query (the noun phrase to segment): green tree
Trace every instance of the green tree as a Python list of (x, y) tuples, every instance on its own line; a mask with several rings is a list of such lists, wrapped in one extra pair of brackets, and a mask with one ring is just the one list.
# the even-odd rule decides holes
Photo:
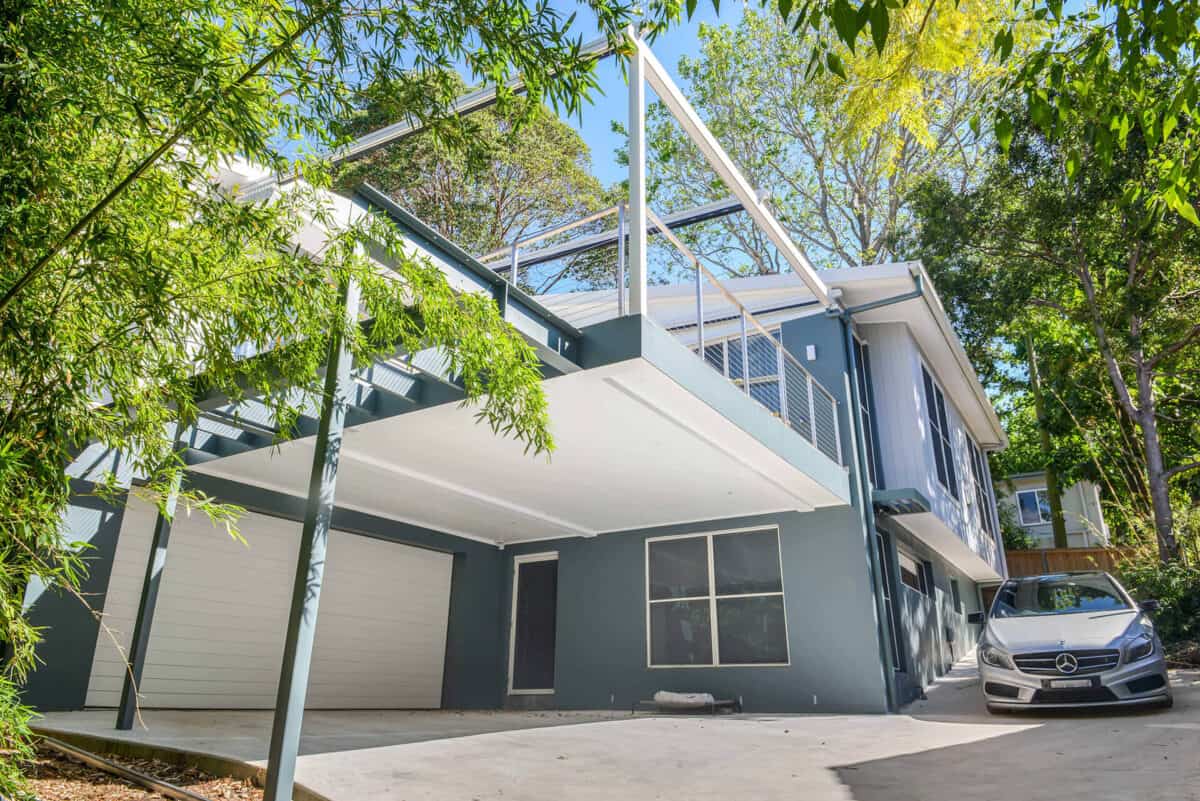
[[(350, 188), (365, 180), (473, 254), (483, 257), (530, 233), (581, 218), (613, 202), (591, 171), (591, 153), (580, 135), (543, 104), (527, 100), (514, 102), (510, 108), (482, 110), (463, 121), (463, 137), (450, 139), (433, 131), (416, 134), (348, 165), (337, 177), (336, 186)], [(359, 135), (379, 128), (403, 114), (403, 100), (391, 86), (373, 84), (365, 94), (362, 110), (344, 125), (348, 134)], [(527, 286), (538, 294), (548, 291), (566, 276), (592, 282), (613, 277), (594, 274), (603, 266), (586, 254)], [(605, 253), (605, 263), (611, 268), (611, 253)], [(460, 81), (460, 95), (468, 88)]]
[[(972, 15), (991, 39), (991, 49), (1001, 61), (1011, 59), (1015, 68), (1005, 83), (1007, 91), (999, 93), (976, 115), (980, 121), (989, 116), (1002, 149), (1012, 140), (1015, 117), (1053, 141), (1064, 137), (1074, 145), (1058, 149), (1062, 167), (1071, 170), (1085, 155), (1096, 162), (1092, 169), (1120, 171), (1121, 156), (1131, 147), (1130, 132), (1153, 145), (1174, 134), (1180, 145), (1172, 157), (1147, 164), (1148, 180), (1137, 203), (1159, 214), (1169, 210), (1200, 226), (1194, 202), (1200, 170), (1200, 130), (1187, 123), (1200, 98), (1200, 0), (1104, 0), (1069, 6), (1060, 0), (1019, 0), (1011, 5), (1013, 13)], [(842, 50), (875, 50), (884, 69), (862, 95), (865, 106), (883, 115), (904, 109), (906, 100), (894, 87), (922, 79), (922, 66), (947, 50), (972, 46), (979, 36), (974, 26), (943, 25), (963, 5), (957, 0), (814, 0), (801, 3), (785, 0), (776, 5), (782, 19), (808, 41), (808, 74), (824, 71), (846, 78), (848, 72)], [(1180, 78), (1164, 93), (1156, 75), (1166, 69)], [(1030, 25), (1040, 31), (1028, 49), (1023, 48)]]
[[(530, 348), (504, 324), (489, 298), (455, 294), (433, 264), (407, 254), (394, 229), (374, 218), (346, 227), (317, 190), (329, 184), (329, 164), (314, 153), (342, 145), (347, 135), (331, 123), (352, 115), (362, 89), (386, 81), (407, 99), (396, 111), (433, 124), (439, 135), (454, 138), (464, 125), (445, 112), (457, 89), (445, 66), (462, 63), (471, 82), (500, 85), (500, 108), (513, 107), (509, 79), (521, 75), (534, 101), (574, 110), (595, 85), (594, 66), (580, 50), (570, 17), (516, 0), (352, 4), (326, 0), (285, 4), (252, 0), (134, 0), (116, 5), (54, 0), (17, 0), (7, 5), (0, 33), (0, 230), (0, 549), (0, 630), (9, 654), (0, 684), (0, 796), (20, 796), (18, 758), (27, 751), (27, 715), (9, 691), (34, 664), (38, 635), (22, 612), (23, 589), (33, 577), (57, 592), (76, 593), (82, 564), (77, 547), (62, 538), (58, 525), (70, 494), (65, 469), (82, 446), (95, 442), (126, 455), (149, 481), (141, 493), (158, 497), (182, 468), (171, 437), (175, 423), (195, 421), (199, 393), (268, 393), (282, 431), (289, 429), (301, 399), (320, 393), (319, 372), (330, 336), (342, 334), (359, 362), (394, 349), (443, 348), (484, 421), (542, 451), (552, 447), (537, 362)], [(268, 200), (250, 201), (221, 177), (234, 154), (281, 173), (298, 169), (308, 181)], [(371, 327), (348, 327), (339, 312), (339, 285), (358, 282)], [(587, 4), (602, 31), (617, 40), (632, 11), (621, 3), (593, 0)], [(295, 245), (299, 231), (311, 222), (334, 232), (316, 260)], [(366, 241), (390, 255), (396, 274), (384, 278), (363, 252)], [(652, 3), (646, 11), (652, 28), (673, 20), (679, 9), (670, 1)], [(193, 493), (182, 499), (232, 523), (232, 513)], [(298, 387), (300, 396), (270, 391), (285, 386)], [(248, 347), (260, 356), (238, 358)]]
[[(701, 55), (680, 60), (679, 71), (699, 112), (754, 185), (765, 191), (786, 229), (819, 266), (836, 267), (884, 262), (892, 258), (895, 236), (910, 218), (906, 198), (914, 184), (931, 175), (948, 175), (964, 187), (984, 151), (969, 124), (988, 88), (999, 81), (999, 68), (987, 58), (988, 43), (981, 24), (970, 20), (989, 5), (975, 0), (945, 14), (925, 33), (933, 39), (951, 34), (958, 47), (922, 48), (917, 81), (896, 62), (910, 55), (903, 44), (919, 23), (919, 18), (897, 23), (907, 26), (879, 56), (839, 48), (842, 77), (829, 72), (811, 74), (805, 68), (815, 34), (805, 30), (795, 33), (776, 16), (746, 12), (738, 25), (700, 28)], [(650, 188), (653, 201), (673, 211), (723, 196), (726, 190), (668, 113), (658, 104), (651, 108), (648, 138), (654, 157)], [(783, 265), (779, 256), (745, 215), (733, 215), (688, 232), (699, 255), (726, 269), (777, 273)], [(875, 103), (881, 83), (887, 83), (888, 104)]]
[[(960, 308), (979, 312), (982, 337), (998, 340), (1041, 328), (1039, 361), (1055, 376), (1049, 383), (1063, 413), (1073, 417), (1085, 437), (1109, 408), (1106, 430), (1113, 453), (1130, 452), (1125, 427), (1134, 434), (1140, 484), (1145, 486), (1160, 558), (1166, 562), (1178, 556), (1170, 488), (1200, 466), (1194, 414), (1200, 400), (1195, 381), (1200, 363), (1200, 272), (1196, 259), (1200, 231), (1182, 214), (1162, 206), (1152, 191), (1159, 179), (1158, 166), (1189, 146), (1191, 133), (1151, 141), (1132, 131), (1121, 159), (1110, 165), (1089, 150), (1089, 137), (1082, 131), (1048, 137), (1033, 123), (1016, 127), (1007, 157), (997, 157), (980, 185), (961, 193), (942, 185), (926, 188), (921, 206), (925, 253), (942, 274), (957, 274), (977, 290), (959, 298)], [(1170, 95), (1181, 76), (1163, 75), (1155, 91)], [(1057, 358), (1044, 359), (1046, 344), (1058, 345)], [(1075, 162), (1069, 152), (1083, 154)]]

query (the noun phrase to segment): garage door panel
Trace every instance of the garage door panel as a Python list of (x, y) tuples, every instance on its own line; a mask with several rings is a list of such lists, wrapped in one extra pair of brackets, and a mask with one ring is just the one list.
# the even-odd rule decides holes
[[(238, 523), (249, 548), (201, 516), (181, 516), (174, 522), (141, 689), (144, 707), (269, 708), (274, 706), (301, 530), (301, 523), (249, 513)], [(428, 708), (440, 706), (452, 556), (334, 530), (330, 538), (314, 648), (307, 706), (314, 708)], [(126, 511), (105, 606), (107, 623), (124, 649), (129, 645), (155, 518), (154, 508), (134, 500)], [(87, 703), (96, 707), (118, 704), (125, 667), (115, 647), (98, 642)]]
[[(314, 708), (349, 708), (366, 706), (427, 708), (440, 706), (440, 701), (450, 585), (451, 555), (406, 547), (404, 560), (393, 559), (395, 545), (373, 538), (345, 536), (330, 539), (328, 554), (330, 569), (347, 578), (336, 583), (327, 580), (322, 591), (307, 704)], [(361, 663), (373, 660), (379, 665), (372, 675), (361, 671)], [(403, 683), (393, 683), (387, 679), (392, 675), (407, 677)]]

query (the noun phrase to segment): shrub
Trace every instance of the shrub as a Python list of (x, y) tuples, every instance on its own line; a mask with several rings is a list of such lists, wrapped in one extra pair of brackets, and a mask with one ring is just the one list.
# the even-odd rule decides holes
[(1011, 551), (1032, 550), (1037, 548), (1037, 542), (1017, 520), (1016, 515), (1012, 508), (1006, 504), (1000, 504), (997, 510), (1000, 525), (1003, 544), (1006, 552)]
[(1158, 599), (1162, 607), (1154, 616), (1157, 632), (1165, 644), (1200, 640), (1200, 569), (1175, 562), (1164, 565), (1151, 555), (1133, 557), (1118, 565), (1117, 570), (1123, 583), (1138, 600)]

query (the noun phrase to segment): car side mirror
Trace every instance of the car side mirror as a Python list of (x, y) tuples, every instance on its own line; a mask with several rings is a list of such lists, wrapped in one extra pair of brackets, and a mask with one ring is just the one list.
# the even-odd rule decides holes
[(981, 611), (977, 612), (972, 612), (967, 615), (967, 622), (971, 624), (982, 625), (986, 622), (986, 614)]
[(1159, 600), (1155, 599), (1151, 599), (1140, 602), (1139, 607), (1143, 612), (1156, 612), (1160, 610), (1161, 604)]

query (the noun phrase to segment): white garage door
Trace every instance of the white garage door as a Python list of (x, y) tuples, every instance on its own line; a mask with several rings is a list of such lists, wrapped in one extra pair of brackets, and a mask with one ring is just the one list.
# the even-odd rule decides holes
[[(182, 511), (174, 523), (141, 688), (144, 707), (189, 708), (270, 708), (274, 707), (301, 528), (301, 523), (247, 513), (238, 524), (247, 543), (237, 543), (201, 515), (186, 516)], [(334, 530), (329, 542), (307, 703), (310, 708), (434, 708), (440, 706), (452, 556)], [(118, 706), (125, 668), (115, 645), (128, 650), (155, 519), (154, 507), (134, 500), (126, 510), (105, 603), (105, 624), (99, 634), (86, 703), (90, 706)]]

